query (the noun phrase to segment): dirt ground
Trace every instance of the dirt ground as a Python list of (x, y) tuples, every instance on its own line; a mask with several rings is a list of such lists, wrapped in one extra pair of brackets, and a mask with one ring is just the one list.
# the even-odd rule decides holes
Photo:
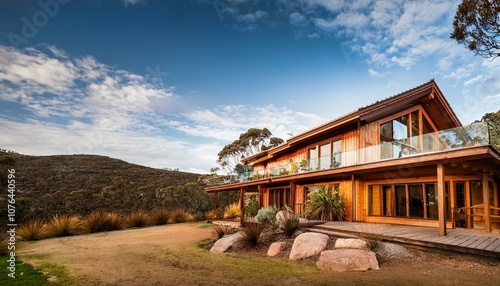
[(412, 250), (418, 257), (410, 259), (380, 260), (380, 270), (373, 270), (362, 272), (337, 273), (317, 270), (313, 259), (299, 262), (289, 262), (285, 257), (271, 258), (264, 256), (265, 252), (249, 253), (214, 254), (196, 245), (199, 242), (212, 236), (212, 227), (201, 227), (202, 223), (188, 223), (118, 231), (21, 243), (18, 254), (22, 260), (36, 266), (48, 262), (64, 265), (81, 285), (229, 285), (233, 284), (246, 285), (333, 285), (341, 283), (348, 285), (496, 285), (500, 279), (500, 260), (482, 259), (449, 253), (445, 254), (416, 250)]

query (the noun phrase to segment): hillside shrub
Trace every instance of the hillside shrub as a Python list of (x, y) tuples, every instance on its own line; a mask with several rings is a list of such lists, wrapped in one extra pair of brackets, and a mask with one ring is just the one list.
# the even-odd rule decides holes
[(108, 231), (119, 230), (123, 228), (123, 223), (124, 225), (123, 219), (119, 214), (112, 212), (107, 212), (106, 215), (106, 222), (104, 228), (105, 231)]
[(43, 239), (45, 236), (44, 222), (40, 219), (31, 219), (27, 221), (26, 221), (19, 226), (16, 230), (16, 233), (19, 239), (22, 240), (30, 241)]

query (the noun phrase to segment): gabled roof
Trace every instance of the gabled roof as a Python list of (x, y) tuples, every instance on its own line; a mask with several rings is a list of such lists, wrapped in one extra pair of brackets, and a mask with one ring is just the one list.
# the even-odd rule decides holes
[(243, 159), (242, 162), (246, 164), (250, 163), (254, 164), (271, 158), (276, 154), (280, 153), (303, 141), (326, 133), (344, 127), (361, 122), (370, 122), (397, 112), (418, 104), (422, 104), (430, 112), (439, 114), (438, 118), (433, 118), (440, 129), (446, 129), (460, 126), (462, 125), (437, 85), (433, 78), (430, 81), (411, 89), (371, 104), (360, 108), (319, 126), (313, 128), (293, 137), (289, 138), (286, 143), (271, 149), (256, 154)]

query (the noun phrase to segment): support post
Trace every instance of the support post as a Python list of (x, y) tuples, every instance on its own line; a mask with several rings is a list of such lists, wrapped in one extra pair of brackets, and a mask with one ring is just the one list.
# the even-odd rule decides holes
[(213, 206), (214, 213), (216, 211), (218, 202), (218, 192), (214, 192), (214, 208)]
[(240, 188), (240, 196), (239, 201), (241, 213), (240, 220), (241, 225), (243, 226), (245, 221), (245, 204), (244, 200), (245, 192), (245, 188)]
[(483, 171), (482, 181), (483, 197), (484, 207), (484, 211), (485, 227), (488, 232), (491, 232), (491, 227), (490, 198), (489, 190), (488, 177), (488, 173), (484, 172)]
[(263, 189), (262, 185), (258, 185), (258, 209), (262, 208), (263, 206)]
[(290, 207), (294, 213), (297, 213), (296, 206), (296, 198), (295, 200), (296, 192), (296, 186), (295, 182), (291, 181), (290, 184), (290, 205), (291, 203)]
[(441, 164), (437, 164), (437, 178), (438, 200), (438, 213), (439, 231), (439, 235), (442, 236), (446, 236), (446, 227), (445, 206), (446, 202), (445, 195), (445, 189), (444, 172), (444, 168), (443, 164), (439, 163)]
[(357, 202), (356, 197), (356, 182), (355, 180), (356, 178), (352, 173), (351, 178), (351, 196), (352, 204), (351, 202), (352, 207), (351, 222), (355, 222), (357, 221), (356, 214), (357, 210), (356, 206)]

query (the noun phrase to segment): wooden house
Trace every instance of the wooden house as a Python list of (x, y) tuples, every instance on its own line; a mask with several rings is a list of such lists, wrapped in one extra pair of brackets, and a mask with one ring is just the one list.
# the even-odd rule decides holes
[(215, 203), (219, 192), (240, 190), (242, 206), (244, 192), (257, 192), (260, 206), (289, 206), (297, 213), (302, 214), (308, 194), (320, 185), (337, 185), (347, 204), (347, 221), (400, 224), (438, 227), (440, 235), (446, 235), (446, 228), (461, 227), (465, 228), (500, 229), (499, 185), (500, 181), (500, 155), (489, 143), (487, 123), (479, 123), (466, 126), (462, 125), (435, 82), (432, 80), (415, 88), (359, 109), (291, 138), (284, 144), (243, 159), (242, 163), (248, 166), (250, 171), (226, 182), (205, 188), (207, 192), (214, 193)]

